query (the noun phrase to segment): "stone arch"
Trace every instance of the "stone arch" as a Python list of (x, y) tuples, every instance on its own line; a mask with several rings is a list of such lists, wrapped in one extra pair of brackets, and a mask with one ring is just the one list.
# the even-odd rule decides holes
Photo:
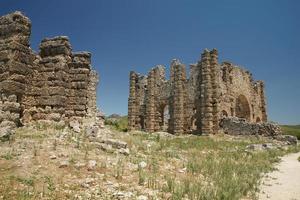
[(220, 116), (221, 118), (228, 117), (228, 115), (227, 111), (223, 110), (222, 109)]
[(257, 123), (260, 123), (261, 121), (260, 117), (257, 117), (256, 120)]
[(243, 118), (249, 121), (250, 121), (250, 117), (251, 117), (249, 101), (247, 99), (244, 95), (239, 95), (236, 100), (235, 113), (236, 117)]
[(140, 126), (141, 130), (145, 130), (145, 120), (143, 115), (140, 115), (139, 118), (140, 122)]
[(168, 131), (170, 116), (169, 109), (169, 105), (167, 104), (165, 104), (161, 106), (161, 127), (163, 131)]

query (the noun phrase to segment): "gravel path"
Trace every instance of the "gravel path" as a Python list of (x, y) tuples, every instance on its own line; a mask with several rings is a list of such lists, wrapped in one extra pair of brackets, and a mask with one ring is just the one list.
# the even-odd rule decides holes
[(262, 184), (260, 188), (261, 192), (259, 195), (259, 199), (262, 200), (268, 199), (269, 200), (300, 200), (300, 162), (297, 160), (300, 155), (300, 152), (296, 153), (290, 154), (283, 157), (281, 162), (277, 165), (278, 171), (274, 171), (268, 174), (263, 179)]

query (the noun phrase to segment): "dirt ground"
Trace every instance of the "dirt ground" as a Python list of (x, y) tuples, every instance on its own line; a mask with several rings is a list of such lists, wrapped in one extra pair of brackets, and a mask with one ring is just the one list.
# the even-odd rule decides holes
[(290, 154), (283, 157), (281, 162), (276, 166), (277, 170), (270, 173), (265, 176), (262, 182), (261, 188), (261, 192), (259, 195), (259, 199), (263, 200), (267, 199), (278, 200), (300, 200), (300, 163), (297, 158), (300, 156), (300, 152), (296, 153)]

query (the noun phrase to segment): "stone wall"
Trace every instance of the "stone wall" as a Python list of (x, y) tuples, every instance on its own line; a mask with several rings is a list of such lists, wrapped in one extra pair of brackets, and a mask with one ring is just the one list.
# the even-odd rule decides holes
[(0, 86), (1, 102), (0, 107), (1, 121), (11, 121), (18, 125), (40, 120), (63, 121), (68, 121), (74, 118), (96, 117), (97, 113), (96, 98), (96, 89), (98, 81), (98, 76), (91, 66), (91, 54), (87, 52), (72, 53), (72, 49), (68, 37), (64, 36), (60, 36), (52, 38), (47, 38), (41, 41), (39, 54), (35, 54), (30, 47), (31, 21), (20, 12), (15, 12), (0, 18)]
[(266, 122), (267, 120), (264, 85), (263, 81), (254, 81), (251, 74), (242, 68), (234, 65), (228, 62), (218, 64), (218, 53), (216, 49), (210, 51), (206, 49), (201, 55), (201, 59), (195, 64), (190, 64), (190, 76), (186, 78), (186, 73), (185, 66), (176, 59), (172, 60), (170, 71), (170, 80), (166, 80), (165, 75), (165, 67), (160, 65), (155, 67), (150, 70), (147, 76), (140, 75), (134, 72), (130, 72), (130, 89), (128, 103), (128, 126), (129, 130), (144, 130), (149, 132), (160, 131), (167, 131), (171, 133), (178, 134), (192, 132), (198, 134), (214, 134), (219, 132), (220, 128), (219, 124), (221, 119), (225, 116), (235, 116), (245, 119), (250, 122)]
[(31, 24), (30, 20), (19, 12), (13, 12), (15, 13), (0, 17), (0, 88), (1, 104), (0, 108), (1, 116), (1, 121), (10, 121), (15, 123), (15, 125), (19, 125), (24, 107), (23, 102), (26, 86), (29, 83), (28, 78), (32, 72), (33, 64), (35, 57), (29, 46), (30, 35), (31, 31)]
[(278, 135), (281, 135), (282, 133), (280, 126), (276, 124), (267, 122), (257, 123), (250, 122), (245, 120), (245, 119), (234, 117), (225, 117), (221, 119), (220, 124), (220, 125), (222, 129), (225, 134), (236, 135), (254, 135), (269, 136), (274, 137)]

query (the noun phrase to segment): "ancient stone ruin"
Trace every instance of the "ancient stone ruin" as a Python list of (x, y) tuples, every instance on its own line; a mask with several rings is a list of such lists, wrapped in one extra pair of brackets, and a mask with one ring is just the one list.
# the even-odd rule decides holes
[(264, 84), (262, 81), (254, 81), (251, 73), (244, 69), (229, 62), (218, 63), (218, 51), (215, 49), (211, 50), (204, 50), (199, 61), (195, 64), (190, 64), (190, 74), (187, 78), (185, 65), (175, 58), (171, 63), (170, 76), (170, 80), (166, 80), (164, 66), (159, 65), (151, 69), (147, 76), (141, 75), (132, 71), (130, 74), (130, 93), (128, 101), (128, 126), (129, 130), (144, 130), (149, 132), (160, 131), (167, 131), (171, 133), (177, 134), (193, 132), (201, 134), (214, 134), (219, 132), (221, 119), (230, 116), (242, 118), (251, 123), (266, 122), (267, 118)]
[(15, 12), (4, 16), (0, 17), (0, 97), (0, 127), (8, 126), (17, 126), (39, 120), (66, 121), (73, 119), (80, 119), (88, 117), (95, 118), (97, 113), (96, 100), (96, 89), (98, 81), (98, 76), (96, 71), (91, 68), (91, 54), (87, 52), (83, 52), (73, 53), (71, 47), (68, 37), (62, 36), (55, 37), (42, 40), (39, 54), (34, 53), (30, 47), (31, 21), (20, 12)]

